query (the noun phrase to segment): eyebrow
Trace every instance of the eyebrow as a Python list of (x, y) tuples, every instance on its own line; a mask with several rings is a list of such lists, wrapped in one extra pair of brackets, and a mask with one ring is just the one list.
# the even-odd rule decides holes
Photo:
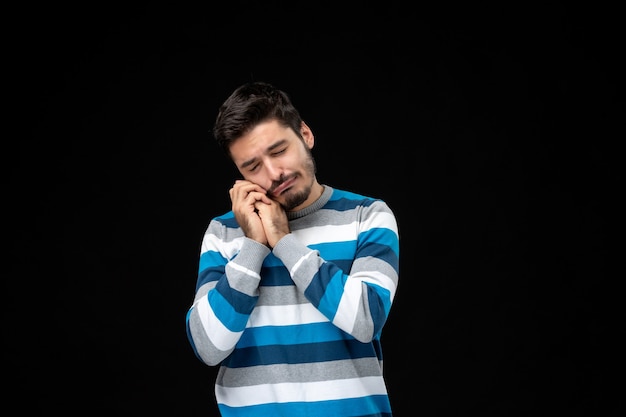
[[(282, 146), (288, 142), (287, 139), (281, 139), (270, 146), (266, 149), (265, 153), (270, 153), (277, 148), (281, 147)], [(242, 169), (254, 164), (257, 160), (257, 158), (255, 157), (243, 162), (240, 167), (242, 168)]]

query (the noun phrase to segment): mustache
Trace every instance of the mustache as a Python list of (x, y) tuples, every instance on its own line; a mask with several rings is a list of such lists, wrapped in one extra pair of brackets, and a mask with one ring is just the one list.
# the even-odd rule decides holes
[(280, 186), (284, 182), (296, 177), (297, 174), (292, 174), (290, 175), (286, 175), (288, 176), (281, 175), (278, 180), (273, 181), (270, 187), (267, 191), (268, 194), (273, 194), (276, 188)]

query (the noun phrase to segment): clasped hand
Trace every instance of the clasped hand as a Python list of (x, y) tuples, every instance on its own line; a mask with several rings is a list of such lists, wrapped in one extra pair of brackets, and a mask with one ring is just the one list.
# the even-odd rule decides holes
[(267, 196), (266, 192), (261, 186), (246, 180), (237, 180), (229, 192), (232, 204), (232, 209), (239, 225), (247, 237), (273, 248), (280, 239), (290, 232), (286, 214), (281, 205)]

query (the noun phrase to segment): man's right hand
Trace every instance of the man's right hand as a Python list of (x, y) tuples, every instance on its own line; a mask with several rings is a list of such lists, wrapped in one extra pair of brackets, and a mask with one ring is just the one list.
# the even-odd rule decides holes
[(234, 185), (229, 191), (235, 218), (242, 229), (246, 237), (250, 238), (263, 244), (268, 246), (268, 240), (265, 233), (263, 225), (254, 204), (263, 203), (270, 205), (271, 201), (263, 188), (256, 184), (246, 180), (236, 180)]

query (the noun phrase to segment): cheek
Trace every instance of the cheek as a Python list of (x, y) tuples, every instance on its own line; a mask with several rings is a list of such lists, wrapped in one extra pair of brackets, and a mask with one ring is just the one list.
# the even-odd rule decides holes
[(268, 178), (268, 176), (261, 172), (259, 173), (245, 173), (245, 174), (240, 172), (244, 179), (248, 181), (252, 182), (260, 186), (265, 190), (269, 189), (272, 183)]

